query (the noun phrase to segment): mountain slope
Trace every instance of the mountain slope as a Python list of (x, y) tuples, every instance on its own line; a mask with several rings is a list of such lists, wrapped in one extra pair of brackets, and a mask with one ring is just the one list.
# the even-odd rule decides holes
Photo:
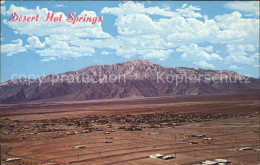
[(68, 72), (56, 75), (50, 75), (39, 78), (35, 80), (24, 79), (20, 80), (10, 80), (0, 85), (0, 104), (21, 103), (36, 100), (51, 100), (64, 101), (100, 99), (136, 97), (147, 97), (173, 95), (197, 95), (221, 93), (229, 91), (235, 91), (247, 89), (259, 89), (259, 80), (241, 75), (237, 73), (229, 71), (224, 71), (206, 70), (195, 68), (167, 68), (154, 64), (147, 60), (134, 60), (123, 63), (120, 63), (112, 65), (103, 65), (86, 67), (80, 70), (73, 72)]

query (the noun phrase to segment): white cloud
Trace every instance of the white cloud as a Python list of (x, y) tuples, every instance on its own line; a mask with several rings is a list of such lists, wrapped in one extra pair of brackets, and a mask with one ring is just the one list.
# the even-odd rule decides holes
[(252, 66), (258, 68), (260, 67), (260, 65), (259, 64), (255, 64), (255, 65)]
[(174, 50), (168, 49), (169, 50), (157, 49), (148, 49), (148, 50), (144, 52), (146, 53), (142, 53), (143, 55), (141, 56), (145, 59), (160, 59), (158, 60), (163, 61), (167, 59), (173, 51)]
[(94, 60), (95, 63), (102, 63), (104, 61), (102, 60)]
[(225, 59), (227, 63), (241, 63), (251, 65), (253, 65), (259, 62), (259, 53), (255, 51), (260, 49), (259, 48), (258, 45), (247, 44), (245, 45), (235, 45), (227, 44), (226, 49), (229, 55)]
[(107, 14), (111, 14), (119, 16), (128, 15), (144, 14), (151, 15), (158, 15), (168, 17), (178, 17), (182, 16), (189, 17), (202, 17), (200, 13), (196, 13), (195, 11), (197, 11), (202, 10), (198, 7), (194, 6), (191, 5), (187, 7), (187, 5), (185, 4), (180, 8), (179, 8), (175, 11), (171, 11), (170, 12), (169, 7), (163, 9), (158, 7), (159, 6), (151, 7), (146, 7), (142, 4), (141, 3), (137, 3), (130, 1), (127, 2), (118, 6), (120, 7), (115, 7), (111, 8), (105, 7), (102, 9), (101, 13)]
[(33, 48), (31, 49), (38, 48), (44, 48), (45, 46), (45, 44), (43, 43), (41, 43), (40, 39), (36, 36), (32, 36), (28, 38), (27, 41), (30, 45), (26, 45), (26, 48)]
[[(213, 60), (224, 60), (220, 55), (223, 52), (213, 52), (213, 46), (203, 47), (198, 47), (198, 43), (204, 42), (215, 43), (256, 43), (258, 39), (258, 31), (256, 27), (258, 22), (258, 19), (244, 19), (240, 13), (236, 12), (229, 14), (217, 16), (213, 19), (209, 19), (206, 15), (204, 21), (192, 18), (192, 14), (184, 16), (184, 13), (188, 14), (192, 11), (196, 12), (200, 10), (200, 7), (189, 6), (185, 5), (175, 11), (171, 11), (157, 7), (146, 7), (142, 4), (129, 1), (116, 7), (110, 8), (106, 7), (102, 9), (102, 14), (112, 14), (117, 16), (115, 24), (119, 35), (105, 40), (89, 40), (82, 41), (77, 40), (78, 44), (87, 46), (100, 48), (113, 49), (116, 51), (116, 55), (128, 58), (138, 55), (147, 58), (153, 58), (161, 60), (166, 60), (177, 46), (179, 52), (183, 52), (182, 59), (190, 61), (194, 61), (198, 62), (200, 60), (208, 61)], [(165, 16), (154, 21), (150, 15), (154, 15)], [(80, 44), (81, 41), (84, 44)], [(182, 46), (187, 44), (188, 46)]]
[(104, 55), (109, 55), (110, 53), (106, 51), (102, 51), (101, 54)]
[(229, 2), (224, 5), (224, 7), (234, 10), (237, 10), (242, 12), (254, 14), (254, 15), (259, 16), (259, 3), (258, 1), (244, 2), (238, 1), (234, 1), (236, 2)]
[(191, 6), (187, 7), (187, 4), (185, 4), (180, 8), (179, 8), (175, 10), (183, 16), (186, 17), (191, 17), (200, 18), (203, 16), (199, 13), (196, 13), (196, 11), (198, 11), (202, 10), (198, 7), (190, 5)]
[[(187, 17), (178, 12), (183, 12), (187, 10), (197, 11), (201, 9), (198, 7), (184, 5), (181, 9), (176, 9), (176, 12), (172, 11), (164, 11), (172, 14), (162, 14), (158, 12), (154, 12), (151, 14), (149, 7), (145, 8), (143, 4), (136, 3), (132, 2), (126, 2), (126, 3), (117, 7), (109, 8), (107, 7), (103, 8), (102, 13), (107, 14), (112, 14), (117, 16), (116, 23), (117, 30), (120, 35), (158, 35), (162, 37), (166, 42), (177, 43), (193, 43), (206, 42), (215, 43), (248, 42), (255, 43), (258, 39), (259, 29), (255, 28), (259, 23), (258, 19), (244, 19), (239, 12), (234, 12), (230, 14), (219, 15), (212, 19), (208, 19), (206, 15), (204, 18), (204, 21), (194, 18)], [(157, 20), (153, 20), (150, 15), (169, 16), (169, 18), (160, 18)], [(156, 9), (152, 11), (157, 11)]]
[(161, 26), (159, 22), (156, 22), (151, 19), (148, 15), (142, 14), (134, 14), (136, 15), (130, 14), (132, 15), (126, 15), (119, 17), (116, 21), (115, 25), (116, 25), (118, 29), (118, 33), (121, 35), (141, 35), (158, 34), (158, 32), (162, 32), (164, 30)]
[(54, 61), (57, 59), (54, 57), (44, 57), (41, 61), (45, 62)]
[(130, 15), (142, 14), (159, 15), (169, 17), (178, 16), (179, 14), (175, 12), (169, 11), (165, 10), (167, 9), (162, 9), (157, 6), (155, 7), (150, 7), (146, 8), (143, 4), (139, 3), (135, 3), (131, 1), (129, 1), (123, 4), (120, 4), (119, 7), (114, 7), (110, 8), (108, 7), (104, 7), (101, 12), (101, 13), (106, 14), (112, 14), (117, 16)]
[[(197, 19), (203, 16), (199, 13), (195, 14), (201, 9), (198, 7), (183, 5), (182, 8), (177, 9), (169, 14), (170, 11), (163, 10), (168, 14), (158, 14), (155, 9), (153, 13), (149, 12), (150, 8), (145, 8), (143, 4), (131, 2), (126, 2), (125, 4), (112, 8), (103, 8), (102, 13), (112, 14), (117, 16), (115, 25), (120, 36), (121, 42), (125, 42), (127, 46), (124, 51), (124, 46), (120, 45), (116, 50), (117, 55), (123, 56), (130, 58), (137, 54), (141, 54), (141, 56), (147, 56), (145, 51), (140, 51), (141, 49), (146, 50), (145, 44), (152, 50), (172, 50), (177, 47), (177, 52), (183, 52), (182, 59), (193, 62), (203, 61), (218, 60), (220, 61), (224, 59), (219, 55), (224, 52), (214, 52), (209, 49), (213, 49), (213, 46), (203, 47), (198, 47), (198, 43), (206, 42), (214, 44), (218, 43), (222, 44), (235, 43), (247, 44), (252, 43), (259, 43), (258, 39), (259, 29), (254, 27), (258, 27), (258, 19), (248, 19), (242, 18), (242, 14), (237, 11), (229, 14), (218, 15), (214, 19), (210, 19), (206, 16), (204, 16), (204, 21)], [(154, 21), (150, 15), (160, 15), (167, 16), (170, 18), (160, 18)], [(144, 38), (148, 35), (156, 39), (154, 43), (148, 38)], [(157, 57), (159, 60), (159, 56), (154, 55), (153, 58)], [(142, 42), (138, 42), (140, 38), (142, 38)], [(169, 55), (165, 55), (164, 57), (169, 57)], [(124, 55), (120, 52), (126, 53)], [(157, 49), (151, 47), (153, 46)]]
[(69, 46), (69, 44), (65, 41), (52, 41), (51, 43), (47, 43), (50, 47), (43, 50), (40, 50), (34, 51), (44, 57), (52, 57), (66, 59), (73, 58), (77, 58), (85, 56), (92, 56), (95, 52), (94, 48), (84, 47)]
[(6, 15), (6, 7), (5, 6), (1, 6), (1, 15)]
[(27, 51), (25, 47), (24, 48), (23, 43), (21, 39), (18, 39), (13, 41), (14, 44), (7, 44), (1, 45), (1, 51), (2, 53), (6, 53), (8, 55), (6, 56), (11, 56), (18, 53), (25, 52)]
[(254, 44), (259, 42), (258, 35), (259, 37), (259, 28), (255, 28), (259, 26), (259, 19), (248, 19), (242, 18), (242, 14), (236, 11), (230, 14), (226, 14), (215, 16), (216, 22), (217, 20), (216, 24), (220, 30), (216, 35), (216, 39), (212, 41), (223, 43), (246, 43), (246, 44), (250, 43), (254, 43)]
[(58, 8), (63, 7), (68, 7), (60, 4), (57, 4), (54, 6)]
[(242, 67), (238, 67), (237, 65), (232, 65), (228, 67), (230, 68), (228, 69), (242, 69)]
[[(64, 40), (57, 40), (56, 35), (53, 39), (51, 35), (50, 37), (45, 37), (44, 43), (47, 48), (40, 50), (34, 51), (37, 53), (41, 56), (44, 57), (55, 57), (55, 59), (60, 58), (62, 59), (77, 58), (85, 56), (90, 56), (94, 55), (95, 51), (94, 48), (87, 46), (82, 46), (77, 44), (75, 45), (71, 45), (68, 41)], [(73, 42), (73, 41), (74, 40), (70, 41)]]
[(200, 47), (196, 44), (191, 44), (187, 46), (185, 45), (181, 46), (175, 50), (178, 52), (183, 52), (183, 54), (181, 56), (182, 59), (188, 61), (199, 61), (204, 60), (202, 61), (219, 60), (223, 60), (223, 58), (216, 53), (213, 53), (213, 47), (211, 46), (204, 47)]
[(255, 45), (251, 44), (241, 45), (235, 45), (227, 44), (226, 49), (227, 47), (228, 52), (232, 52), (236, 51), (243, 52), (247, 51), (248, 52), (252, 52), (256, 51), (256, 49)]
[[(88, 40), (90, 39), (83, 40), (85, 39), (72, 40), (68, 40), (69, 44), (73, 45), (77, 45), (83, 47), (90, 47), (102, 49), (110, 49), (114, 50), (116, 55), (121, 56), (126, 58), (130, 58), (136, 56), (141, 56), (147, 58), (153, 58), (163, 60), (166, 58), (164, 57), (169, 57), (170, 53), (174, 50), (169, 48), (174, 46), (174, 44), (167, 44), (158, 36), (153, 35), (149, 36), (148, 35), (146, 36), (142, 35), (137, 37), (119, 36), (107, 39), (101, 40), (103, 39)], [(157, 56), (154, 52), (158, 52)]]
[(216, 68), (211, 64), (210, 64), (205, 61), (201, 61), (197, 62), (193, 62), (194, 64), (204, 68)]

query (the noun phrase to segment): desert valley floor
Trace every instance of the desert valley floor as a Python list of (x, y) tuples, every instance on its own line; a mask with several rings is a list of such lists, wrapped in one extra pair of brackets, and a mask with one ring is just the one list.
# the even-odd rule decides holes
[[(102, 164), (145, 164), (149, 165), (156, 164), (187, 164), (201, 164), (205, 160), (223, 159), (233, 165), (241, 164), (248, 165), (254, 165), (260, 163), (259, 142), (259, 91), (241, 91), (241, 92), (202, 96), (181, 96), (153, 98), (139, 98), (87, 101), (77, 102), (41, 103), (37, 102), (15, 105), (0, 105), (1, 127), (1, 164)], [(153, 154), (171, 155), (173, 159), (149, 158)], [(7, 158), (18, 158), (13, 160)]]

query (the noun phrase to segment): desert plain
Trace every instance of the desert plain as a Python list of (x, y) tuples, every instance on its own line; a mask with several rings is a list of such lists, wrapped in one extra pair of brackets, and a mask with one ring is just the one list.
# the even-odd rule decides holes
[[(176, 96), (141, 98), (133, 98), (67, 102), (31, 102), (23, 104), (15, 104), (11, 105), (5, 104), (0, 106), (1, 131), (1, 163), (8, 165), (19, 164), (23, 165), (46, 164), (105, 164), (153, 165), (161, 164), (184, 165), (200, 164), (218, 159), (223, 159), (229, 162), (221, 164), (243, 165), (255, 165), (260, 163), (259, 131), (259, 91), (255, 90), (241, 91), (221, 94), (198, 96)], [(166, 160), (161, 158), (150, 158), (153, 154), (172, 155), (171, 159)], [(18, 158), (13, 161), (9, 158)]]

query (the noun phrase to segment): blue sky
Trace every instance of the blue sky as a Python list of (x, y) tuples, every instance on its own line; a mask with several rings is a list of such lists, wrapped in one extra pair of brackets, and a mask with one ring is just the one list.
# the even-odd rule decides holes
[[(85, 1), (75, 2), (71, 1), (59, 2), (52, 1), (38, 2), (31, 1), (11, 2), (1, 3), (1, 82), (11, 79), (13, 75), (22, 74), (26, 77), (31, 74), (38, 76), (54, 74), (81, 69), (86, 66), (110, 64), (136, 59), (148, 59), (152, 62), (167, 67), (184, 67), (220, 70), (232, 70), (250, 76), (259, 77), (259, 2), (229, 2), (225, 1), (213, 2), (198, 2), (164, 1), (154, 2), (92, 1)], [(48, 12), (55, 12), (55, 15), (63, 15), (65, 19), (72, 12), (76, 12), (76, 16), (86, 14), (92, 17), (104, 17), (102, 22), (94, 24), (84, 22), (72, 24), (64, 20), (60, 22), (43, 22)], [(32, 16), (40, 14), (40, 22), (9, 22), (14, 12), (24, 16)]]

